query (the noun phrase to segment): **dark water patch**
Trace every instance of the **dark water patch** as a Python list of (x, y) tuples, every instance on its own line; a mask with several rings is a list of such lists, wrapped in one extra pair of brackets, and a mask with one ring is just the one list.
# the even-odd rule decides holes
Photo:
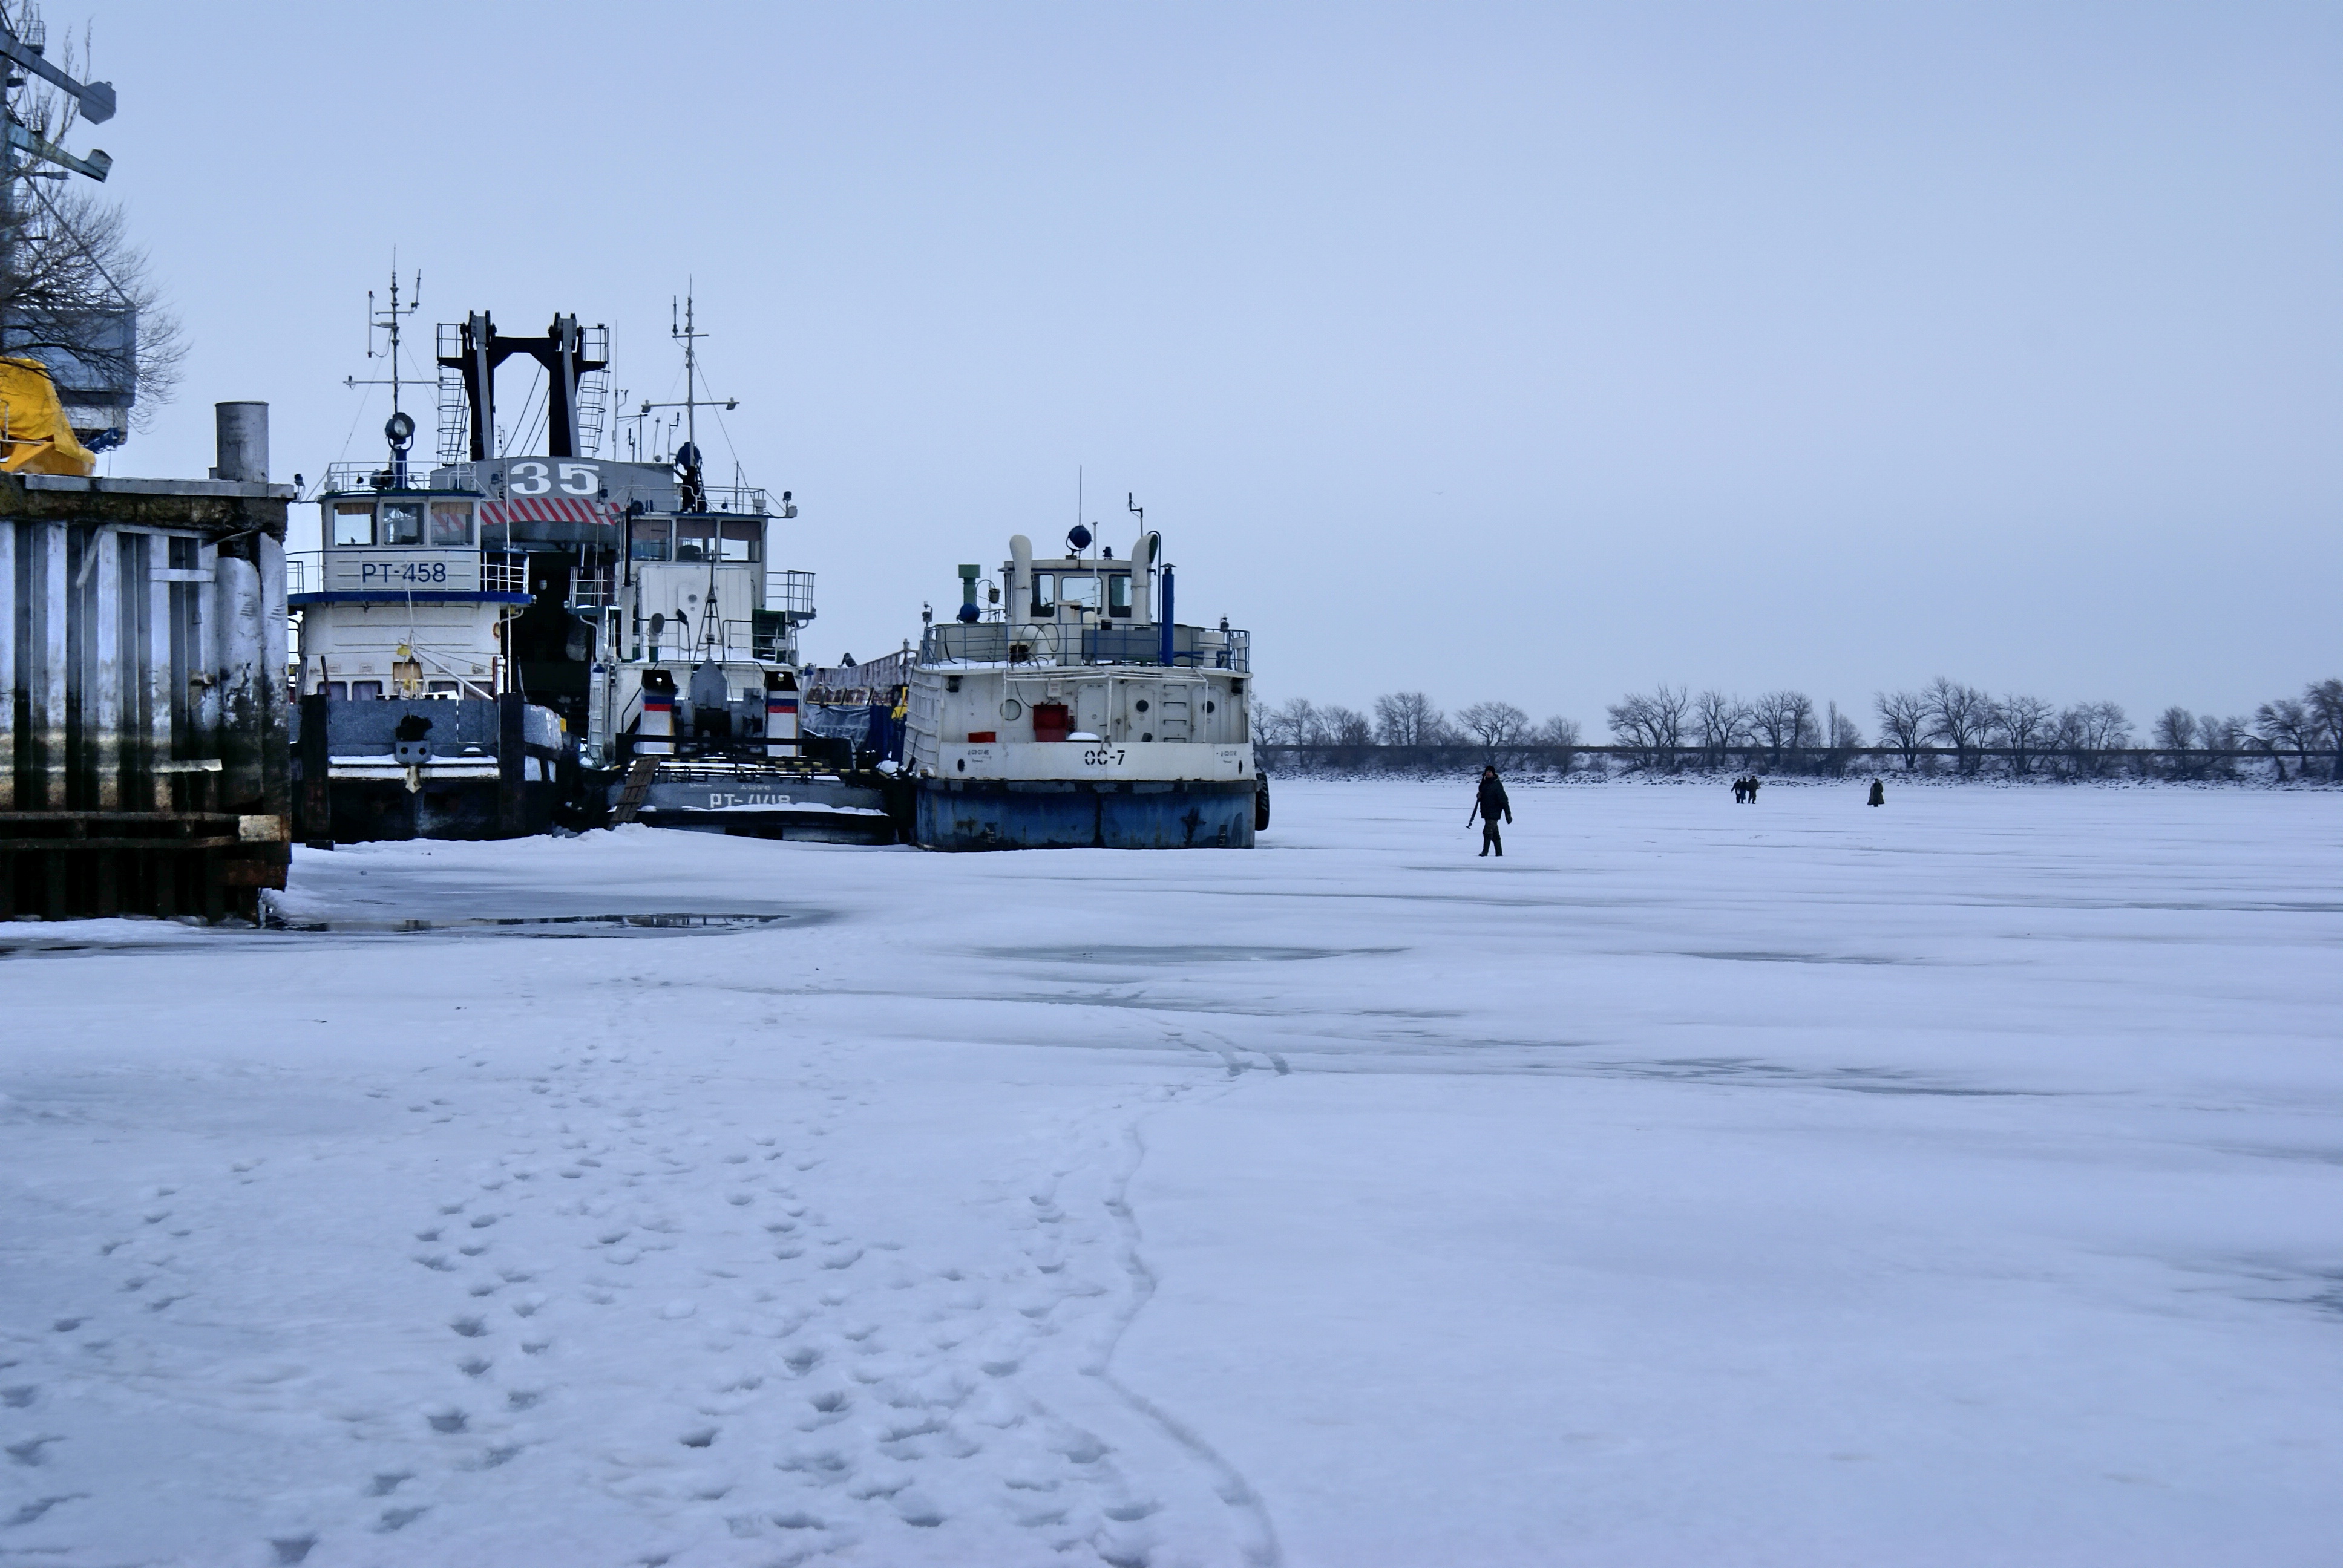
[(1745, 1089), (1813, 1090), (1850, 1093), (1946, 1098), (2048, 1098), (2053, 1091), (1977, 1088), (1919, 1081), (1876, 1069), (1805, 1070), (1754, 1060), (1652, 1061), (1587, 1061), (1582, 1058), (1537, 1060), (1530, 1053), (1587, 1047), (1596, 1042), (1511, 1042), (1442, 1047), (1427, 1041), (1386, 1040), (1377, 1049), (1344, 1050), (1338, 1048), (1288, 1045), (1284, 1051), (1295, 1074), (1445, 1078), (1496, 1077), (1606, 1080)]
[(1923, 1080), (1917, 1075), (1896, 1070), (1860, 1067), (1802, 1068), (1751, 1057), (1688, 1058), (1594, 1064), (1579, 1070), (1601, 1076), (1753, 1086), (1815, 1088), (1849, 1092), (1967, 1098), (2036, 1097), (2038, 1091), (1966, 1087)]
[(1676, 956), (1723, 961), (1879, 966), (1916, 965), (1923, 960), (1870, 956), (1755, 950), (1686, 950)]
[(2343, 1149), (2324, 1149), (2226, 1145), (2217, 1147), (2218, 1152), (2252, 1158), (2343, 1166)]
[(1326, 948), (1232, 944), (1161, 944), (1092, 945), (1052, 950), (1026, 947), (977, 949), (976, 957), (1062, 964), (1160, 966), (1190, 963), (1294, 962), (1354, 956), (1392, 956), (1411, 950), (1403, 947)]
[(517, 917), (462, 917), (427, 920), (300, 919), (271, 913), (265, 924), (266, 930), (302, 933), (365, 934), (484, 931), (553, 937), (588, 937), (618, 933), (719, 933), (742, 930), (803, 919), (794, 913), (654, 913)]
[(152, 939), (128, 934), (121, 940), (91, 940), (75, 933), (75, 922), (28, 922), (7, 929), (0, 940), (0, 959), (72, 956), (200, 955), (220, 944), (277, 947), (287, 937), (417, 935), (465, 936), (479, 934), (569, 939), (733, 933), (786, 922), (800, 926), (822, 923), (830, 912), (813, 909), (778, 912), (659, 912), (398, 919), (351, 917), (295, 917), (266, 910), (259, 925), (236, 921), (205, 927), (196, 922), (151, 921), (157, 930)]

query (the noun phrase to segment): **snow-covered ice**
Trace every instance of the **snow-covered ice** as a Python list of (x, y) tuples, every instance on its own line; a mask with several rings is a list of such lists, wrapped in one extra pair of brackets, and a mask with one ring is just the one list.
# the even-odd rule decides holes
[[(1520, 788), (1504, 860), (1474, 859), (1466, 787), (1278, 781), (1276, 825), (1252, 853), (936, 855), (624, 830), (574, 839), (300, 851), (285, 910), (323, 931), (206, 931), (143, 921), (0, 928), (0, 1562), (222, 1564), (2330, 1564), (2343, 1553), (2343, 794), (2159, 789), (1899, 789), (1869, 811), (1856, 786), (1776, 789), (1741, 808), (1720, 788)], [(782, 918), (620, 928), (574, 918), (629, 912)]]

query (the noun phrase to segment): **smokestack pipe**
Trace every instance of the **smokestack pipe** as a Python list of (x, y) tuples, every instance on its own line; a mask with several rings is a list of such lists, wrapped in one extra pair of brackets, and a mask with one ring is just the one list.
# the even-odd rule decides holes
[(211, 472), (214, 479), (240, 483), (265, 484), (268, 481), (269, 457), (268, 403), (253, 401), (233, 401), (216, 404), (216, 465)]

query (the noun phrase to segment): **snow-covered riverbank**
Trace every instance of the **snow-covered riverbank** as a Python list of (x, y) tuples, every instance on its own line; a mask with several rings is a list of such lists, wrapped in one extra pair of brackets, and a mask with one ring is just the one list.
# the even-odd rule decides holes
[[(2331, 794), (1931, 789), (1865, 810), (1857, 786), (1766, 793), (1519, 789), (1505, 860), (1476, 860), (1459, 790), (1279, 780), (1276, 825), (1254, 853), (944, 856), (714, 839), (645, 829), (496, 846), (372, 846), (298, 857), (287, 911), (327, 931), (213, 932), (136, 923), (0, 928), (0, 1555), (88, 1563), (2324, 1563), (2343, 1533), (2343, 829)], [(443, 923), (649, 912), (781, 918), (716, 927)]]

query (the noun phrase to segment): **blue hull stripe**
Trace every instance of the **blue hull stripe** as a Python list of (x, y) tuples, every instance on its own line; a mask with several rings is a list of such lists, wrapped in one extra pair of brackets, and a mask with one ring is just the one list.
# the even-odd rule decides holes
[(1250, 779), (1130, 784), (962, 782), (920, 780), (916, 806), (916, 842), (922, 848), (952, 850), (1092, 847), (1116, 849), (1248, 848), (1254, 845), (1254, 786)]

